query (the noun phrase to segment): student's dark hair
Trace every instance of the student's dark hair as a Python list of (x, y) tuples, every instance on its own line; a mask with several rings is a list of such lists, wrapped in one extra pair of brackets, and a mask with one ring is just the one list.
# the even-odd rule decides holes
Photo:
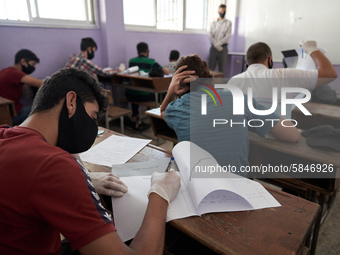
[(137, 44), (137, 51), (139, 55), (139, 53), (143, 53), (147, 52), (148, 48), (148, 44), (144, 42), (141, 42)]
[(27, 62), (33, 60), (37, 63), (41, 62), (40, 61), (38, 57), (31, 51), (26, 49), (21, 49), (23, 50), (18, 51), (15, 56), (15, 64), (16, 64), (20, 63), (21, 59), (23, 59), (24, 58)]
[(221, 8), (227, 8), (225, 4), (222, 4), (218, 7)]
[(84, 51), (89, 47), (93, 48), (94, 46), (97, 50), (98, 48), (96, 42), (90, 37), (86, 37), (88, 38), (82, 38), (81, 43), (81, 51)]
[(189, 70), (194, 70), (196, 75), (200, 78), (211, 78), (210, 70), (206, 62), (199, 57), (199, 56), (195, 54), (190, 54), (192, 55), (183, 56), (177, 61), (175, 69), (177, 70), (178, 68), (182, 66), (187, 65), (187, 68), (182, 71)]
[(170, 61), (174, 60), (177, 61), (180, 55), (179, 51), (175, 50), (171, 50), (169, 58)]
[(105, 112), (108, 105), (108, 98), (101, 93), (101, 87), (99, 83), (89, 74), (87, 72), (78, 70), (73, 68), (63, 68), (56, 72), (49, 78), (45, 80), (40, 88), (39, 88), (37, 93), (33, 102), (32, 110), (30, 115), (50, 109), (59, 104), (62, 99), (65, 98), (67, 93), (73, 90), (81, 100), (83, 104), (86, 102), (92, 102), (97, 101), (99, 108), (100, 113)]
[(270, 47), (266, 44), (262, 42), (258, 42), (250, 46), (247, 52), (247, 56), (246, 54), (248, 64), (263, 63), (268, 58), (272, 56), (272, 53)]

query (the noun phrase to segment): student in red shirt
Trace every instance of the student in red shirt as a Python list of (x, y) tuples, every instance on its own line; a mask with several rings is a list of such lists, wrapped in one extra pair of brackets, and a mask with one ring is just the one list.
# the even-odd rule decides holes
[(16, 53), (15, 58), (15, 63), (13, 67), (9, 67), (1, 70), (0, 73), (0, 96), (10, 100), (14, 101), (17, 116), (12, 118), (13, 125), (18, 125), (22, 123), (28, 116), (31, 110), (31, 106), (23, 106), (19, 101), (23, 93), (23, 85), (26, 84), (36, 87), (40, 87), (43, 81), (29, 76), (33, 71), (34, 73), (36, 63), (39, 63), (39, 59), (31, 50), (23, 49)]
[(10, 127), (6, 125), (0, 126), (0, 194), (0, 254), (61, 254), (60, 232), (68, 240), (73, 250), (78, 250), (82, 254), (163, 254), (166, 216), (169, 203), (175, 198), (180, 187), (180, 178), (173, 170), (165, 173), (154, 173), (151, 180), (151, 187), (149, 193), (149, 202), (144, 219), (139, 231), (129, 247), (124, 244), (117, 234), (111, 215), (103, 206), (95, 189), (94, 183), (81, 163), (70, 155), (88, 150), (96, 139), (98, 128), (96, 122), (99, 113), (105, 111), (107, 106), (107, 98), (102, 95), (100, 85), (88, 73), (71, 68), (63, 68), (46, 80), (38, 91), (34, 101), (31, 114), (20, 126)]

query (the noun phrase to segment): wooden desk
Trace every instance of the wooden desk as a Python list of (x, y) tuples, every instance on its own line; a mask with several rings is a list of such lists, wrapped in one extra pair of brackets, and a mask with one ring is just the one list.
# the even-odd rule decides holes
[[(113, 94), (116, 98), (116, 87), (122, 87), (126, 89), (131, 89), (145, 92), (154, 93), (155, 95), (155, 103), (154, 107), (159, 107), (158, 94), (161, 93), (167, 92), (167, 90), (171, 81), (172, 77), (149, 77), (141, 76), (138, 72), (130, 74), (117, 74), (111, 77), (112, 87), (114, 93)], [(114, 98), (116, 102), (116, 100), (118, 99)]]
[(177, 135), (176, 134), (174, 130), (169, 127), (168, 126), (166, 122), (161, 118), (160, 113), (160, 108), (155, 108), (157, 109), (152, 109), (145, 112), (148, 117), (149, 115), (151, 125), (155, 136), (172, 142), (175, 144), (178, 143)]
[[(250, 165), (265, 165), (269, 164), (273, 166), (288, 165), (296, 163), (305, 165), (303, 166), (314, 164), (333, 164), (334, 168), (334, 178), (314, 179), (293, 179), (289, 178), (281, 179), (266, 179), (270, 182), (283, 187), (297, 186), (306, 189), (306, 198), (312, 201), (320, 203), (322, 213), (324, 211), (326, 200), (326, 196), (332, 196), (340, 184), (339, 174), (340, 162), (340, 152), (318, 149), (310, 147), (306, 144), (306, 138), (302, 137), (298, 143), (286, 143), (260, 137), (256, 134), (248, 131), (250, 143), (249, 161)], [(318, 233), (321, 224), (322, 214), (318, 216), (315, 226), (311, 251), (311, 255), (315, 253), (317, 243)]]
[(5, 98), (1, 97), (0, 98), (0, 125), (5, 124), (7, 124), (11, 126), (13, 125), (12, 121), (12, 117), (11, 113), (13, 113), (13, 116), (16, 116), (15, 106), (14, 102)]
[[(166, 250), (163, 254), (176, 254), (175, 249), (179, 249), (184, 255), (183, 250), (188, 250), (191, 252), (194, 250), (204, 251), (209, 251), (209, 254), (279, 254), (301, 254), (306, 240), (320, 211), (320, 207), (318, 205), (286, 193), (269, 188), (266, 189), (281, 203), (282, 207), (270, 208), (252, 211), (220, 213), (214, 213), (206, 214), (201, 217), (192, 217), (170, 221), (167, 226), (165, 246)], [(169, 152), (163, 150), (155, 146), (148, 145), (128, 162), (139, 162), (172, 156)], [(109, 172), (111, 168), (90, 164), (85, 162), (85, 166), (91, 171), (102, 171)], [(97, 138), (95, 145), (116, 132), (104, 129), (105, 131), (101, 137)]]
[(292, 111), (292, 119), (296, 119), (298, 123), (297, 127), (301, 129), (308, 129), (320, 125), (330, 125), (336, 128), (340, 128), (340, 108), (339, 106), (323, 104), (311, 102), (309, 102), (302, 105), (313, 115), (309, 116), (305, 116), (297, 107)]

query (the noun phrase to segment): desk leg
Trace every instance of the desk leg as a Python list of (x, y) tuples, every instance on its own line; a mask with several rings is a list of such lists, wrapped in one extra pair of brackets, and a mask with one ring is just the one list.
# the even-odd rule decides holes
[(112, 86), (112, 93), (113, 99), (114, 103), (113, 101), (114, 106), (118, 106), (117, 101), (117, 92), (116, 85), (115, 87), (113, 83), (111, 86)]
[(155, 92), (155, 102), (156, 108), (159, 107), (158, 100), (158, 94), (159, 93)]
[(315, 255), (318, 238), (319, 231), (320, 229), (321, 221), (323, 213), (323, 211), (325, 203), (325, 195), (320, 193), (319, 200), (319, 204), (321, 207), (321, 209), (320, 213), (317, 218), (315, 224), (313, 232), (312, 243), (311, 248), (310, 255)]

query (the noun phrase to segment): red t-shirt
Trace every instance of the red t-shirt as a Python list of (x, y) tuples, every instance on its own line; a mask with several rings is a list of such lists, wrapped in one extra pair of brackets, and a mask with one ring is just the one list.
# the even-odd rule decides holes
[(0, 96), (1, 96), (7, 99), (14, 101), (17, 115), (21, 110), (22, 106), (19, 101), (23, 93), (23, 86), (24, 84), (20, 82), (23, 76), (27, 75), (27, 74), (21, 71), (16, 69), (13, 67), (7, 67), (9, 68), (2, 69), (0, 72)]
[(46, 142), (40, 133), (32, 129), (17, 126), (9, 129), (7, 125), (1, 125), (0, 130), (0, 238), (0, 254), (60, 254), (61, 249), (60, 232), (69, 241), (73, 249), (78, 249), (106, 234), (116, 230), (113, 224), (111, 216), (103, 207), (90, 179), (87, 174), (87, 170), (82, 168), (70, 154), (63, 150)]

